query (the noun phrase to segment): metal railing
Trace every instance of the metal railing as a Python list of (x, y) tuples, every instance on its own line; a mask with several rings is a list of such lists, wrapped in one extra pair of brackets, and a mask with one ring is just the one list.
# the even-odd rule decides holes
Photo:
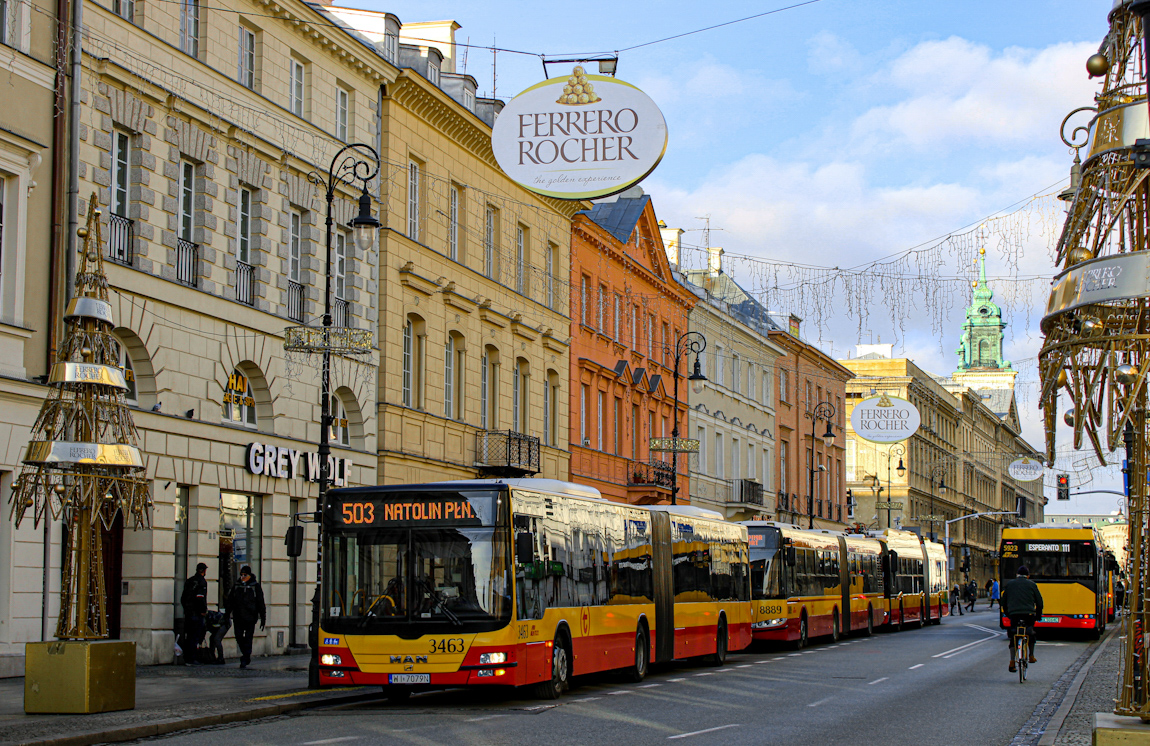
[(304, 288), (302, 284), (289, 280), (288, 285), (287, 313), (289, 318), (294, 321), (302, 323), (304, 319)]
[(540, 470), (540, 442), (539, 438), (510, 430), (485, 430), (476, 433), (476, 465), (487, 474), (502, 476), (518, 476), (526, 474), (537, 474)]
[(178, 282), (193, 287), (198, 287), (198, 274), (197, 270), (198, 258), (198, 245), (181, 238), (177, 238), (176, 261), (176, 278)]
[(335, 297), (332, 304), (332, 310), (333, 326), (338, 327), (345, 327), (349, 326), (348, 322), (350, 317), (349, 310), (349, 302), (341, 298)]
[(633, 461), (628, 464), (628, 483), (632, 485), (651, 485), (671, 490), (673, 477), (673, 469), (671, 464), (655, 459), (648, 463)]
[(763, 505), (763, 485), (756, 481), (748, 479), (738, 479), (733, 481), (732, 488), (732, 502)]
[(112, 213), (109, 217), (108, 258), (118, 263), (129, 265), (133, 264), (132, 236), (133, 221), (123, 216)]
[(255, 305), (255, 275), (253, 266), (244, 262), (237, 261), (235, 278), (236, 282), (236, 299), (240, 302), (249, 305)]

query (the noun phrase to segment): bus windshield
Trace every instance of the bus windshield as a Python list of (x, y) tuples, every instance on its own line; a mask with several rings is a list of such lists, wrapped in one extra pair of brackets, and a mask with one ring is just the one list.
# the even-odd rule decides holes
[(775, 528), (763, 528), (749, 527), (748, 537), (751, 566), (751, 587), (753, 600), (779, 598), (783, 596), (781, 567), (782, 557), (779, 550), (781, 533)]
[(509, 534), (505, 526), (498, 526), (495, 494), (478, 497), (440, 496), (385, 494), (370, 500), (348, 495), (337, 507), (341, 512), (352, 505), (349, 519), (343, 525), (329, 526), (325, 535), (324, 562), (324, 629), (338, 634), (416, 634), (487, 631), (509, 624), (512, 605), (509, 557)]
[(1015, 577), (1019, 566), (1024, 565), (1029, 568), (1029, 577), (1036, 582), (1067, 581), (1093, 584), (1096, 569), (1097, 549), (1092, 541), (1056, 541), (1004, 540), (1002, 544), (1002, 563), (1003, 577), (1007, 579)]

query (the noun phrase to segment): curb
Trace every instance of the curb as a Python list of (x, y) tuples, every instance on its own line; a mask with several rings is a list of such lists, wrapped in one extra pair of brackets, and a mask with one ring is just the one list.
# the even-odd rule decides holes
[(279, 704), (266, 705), (228, 712), (189, 718), (175, 718), (93, 732), (57, 736), (19, 742), (31, 746), (90, 746), (95, 744), (125, 742), (182, 731), (278, 716), (322, 706), (351, 704), (377, 699), (378, 693), (366, 694), (360, 693)]
[(1062, 725), (1076, 701), (1080, 689), (1093, 665), (1121, 628), (1121, 624), (1115, 624), (1111, 632), (1105, 635), (1092, 655), (1080, 669), (1063, 697), (1060, 706), (1046, 724), (1042, 737), (1038, 741), (1037, 746), (1054, 746)]

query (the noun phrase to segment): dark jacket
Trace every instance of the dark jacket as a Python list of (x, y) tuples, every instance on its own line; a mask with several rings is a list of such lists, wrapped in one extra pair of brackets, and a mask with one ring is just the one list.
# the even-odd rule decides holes
[(1007, 582), (1002, 591), (1000, 605), (1004, 614), (1008, 616), (1032, 614), (1039, 617), (1043, 610), (1043, 600), (1037, 584), (1026, 577), (1019, 576)]
[(181, 603), (185, 617), (192, 616), (200, 616), (207, 612), (207, 594), (208, 588), (206, 578), (197, 573), (186, 580), (181, 597)]
[(266, 622), (266, 607), (261, 584), (252, 576), (247, 582), (239, 581), (234, 585), (225, 601), (225, 608), (230, 617), (234, 619), (237, 624), (251, 624), (258, 620), (262, 627)]

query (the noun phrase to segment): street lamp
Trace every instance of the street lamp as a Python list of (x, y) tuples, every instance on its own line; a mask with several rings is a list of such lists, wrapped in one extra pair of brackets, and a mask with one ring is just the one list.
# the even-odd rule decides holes
[(805, 417), (812, 420), (811, 441), (812, 446), (810, 460), (808, 464), (809, 482), (808, 505), (808, 528), (813, 530), (814, 504), (814, 480), (816, 469), (814, 465), (815, 451), (816, 426), (819, 419), (824, 419), (827, 423), (826, 431), (821, 437), (828, 450), (833, 444), (835, 437), (832, 427), (832, 419), (835, 415), (836, 411), (835, 407), (828, 402), (819, 402), (812, 410), (805, 413)]
[(679, 397), (680, 363), (683, 357), (691, 353), (695, 355), (693, 370), (688, 379), (695, 394), (700, 394), (703, 390), (707, 379), (702, 371), (700, 357), (706, 346), (706, 337), (698, 331), (688, 331), (679, 336), (675, 342), (673, 351), (674, 359), (674, 421), (672, 433), (672, 442), (671, 505), (677, 504), (678, 485), (677, 480), (677, 460), (680, 430)]
[(891, 461), (894, 455), (899, 456), (898, 466), (895, 470), (900, 479), (906, 475), (906, 469), (903, 462), (902, 457), (905, 453), (905, 447), (900, 444), (896, 444), (888, 449), (887, 457), (888, 465), (887, 496), (887, 528), (891, 528), (891, 507), (889, 507), (892, 498), (891, 485)]
[(930, 512), (930, 521), (931, 526), (930, 539), (934, 540), (937, 538), (933, 529), (937, 518), (934, 514), (934, 501), (936, 481), (937, 479), (937, 486), (940, 494), (945, 492), (947, 488), (944, 479), (947, 468), (945, 464), (937, 464), (932, 467), (931, 473)]

